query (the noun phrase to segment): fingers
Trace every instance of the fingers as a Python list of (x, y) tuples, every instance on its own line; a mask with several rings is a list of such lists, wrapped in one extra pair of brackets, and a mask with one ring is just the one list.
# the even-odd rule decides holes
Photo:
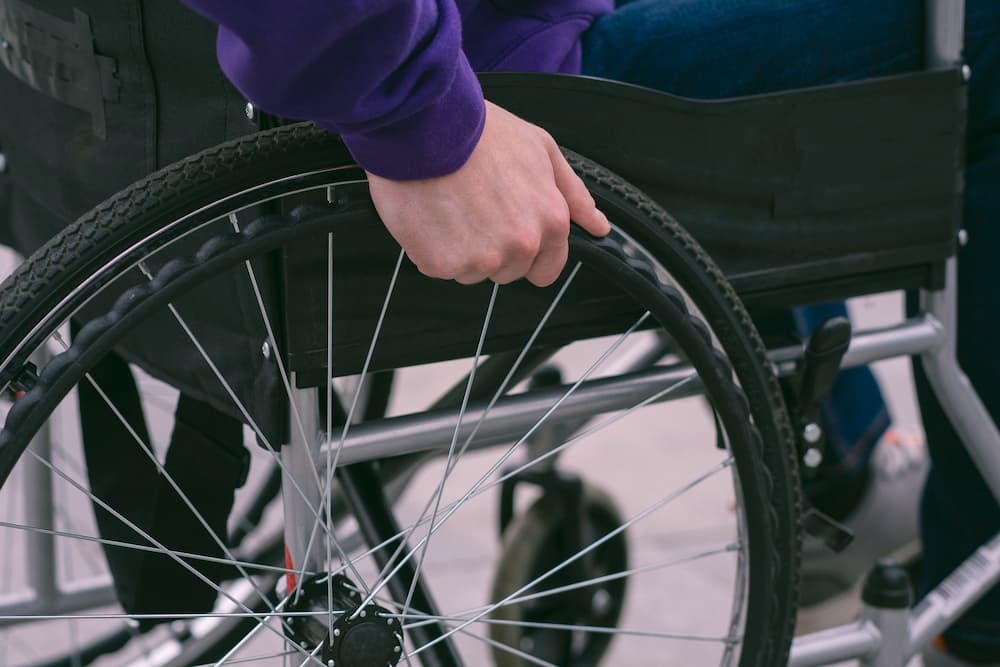
[(443, 176), (413, 181), (395, 181), (370, 174), (369, 183), (373, 201), (383, 223), (421, 273), (433, 278), (450, 279), (468, 285), (489, 279), (502, 285), (523, 278), (538, 286), (548, 286), (558, 278), (566, 263), (571, 221), (598, 238), (609, 233), (610, 225), (579, 177), (574, 172), (551, 137), (542, 130), (498, 108), (488, 105), (486, 126), (474, 152), (460, 169)]
[(568, 241), (565, 237), (558, 241), (553, 241), (542, 248), (531, 267), (524, 277), (533, 284), (539, 287), (547, 287), (556, 281), (565, 266), (568, 255)]
[(554, 141), (546, 141), (546, 146), (553, 168), (556, 185), (564, 197), (569, 208), (571, 220), (593, 236), (602, 237), (607, 235), (610, 231), (610, 225), (605, 215), (597, 209), (595, 202), (583, 183), (570, 166)]
[[(505, 228), (505, 233), (498, 236), (483, 236), (475, 243), (463, 243), (464, 252), (460, 254), (438, 250), (417, 266), (423, 274), (438, 278), (453, 279), (462, 284), (471, 285), (488, 279), (502, 285), (524, 278), (536, 286), (543, 287), (552, 284), (560, 275), (567, 261), (570, 220), (569, 206), (560, 191), (550, 184), (550, 191), (533, 206), (512, 214), (508, 212), (490, 221), (489, 228)], [(417, 260), (416, 254), (411, 254), (411, 259)]]
[[(489, 274), (488, 278), (501, 285), (510, 283), (524, 277), (530, 270), (543, 246), (545, 239), (539, 230), (539, 226), (532, 224), (522, 224), (517, 226), (515, 233), (504, 242), (504, 260), (501, 266)], [(506, 220), (503, 224), (510, 225), (510, 221)]]
[[(458, 283), (469, 285), (488, 280), (503, 285), (524, 278), (537, 286), (543, 287), (552, 284), (561, 274), (568, 255), (568, 212), (565, 206), (555, 206), (546, 219), (542, 219), (523, 227), (520, 235), (509, 240), (503, 255), (490, 253), (477, 259), (467, 258), (467, 264), (453, 277)], [(540, 238), (538, 229), (544, 230)]]
[(454, 279), (458, 282), (467, 285), (489, 280), (502, 285), (513, 282), (526, 276), (531, 270), (542, 250), (542, 243), (537, 234), (530, 231), (526, 231), (519, 236), (509, 240), (506, 246), (506, 251), (503, 255), (495, 254), (488, 261), (472, 260), (472, 266), (465, 266)]

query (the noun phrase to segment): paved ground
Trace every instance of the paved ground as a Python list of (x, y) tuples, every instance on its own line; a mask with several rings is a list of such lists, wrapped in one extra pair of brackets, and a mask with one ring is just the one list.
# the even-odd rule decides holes
[[(680, 634), (725, 634), (731, 605), (735, 557), (730, 553), (696, 559), (682, 568), (662, 568), (662, 564), (723, 548), (734, 539), (733, 491), (725, 470), (655, 513), (655, 520), (639, 520), (629, 531), (630, 563), (650, 568), (631, 582), (622, 627)], [(623, 516), (638, 515), (720, 462), (710, 413), (696, 399), (675, 402), (623, 423), (628, 427), (606, 429), (571, 452), (564, 465), (582, 471), (587, 479), (611, 490)], [(445, 614), (474, 609), (489, 598), (494, 568), (503, 545), (497, 538), (496, 494), (478, 496), (436, 533), (423, 565)], [(605, 664), (637, 667), (668, 664), (687, 665), (710, 664), (721, 648), (713, 642), (678, 641), (668, 660), (648, 639), (617, 640)], [(909, 430), (919, 428), (907, 363), (895, 360), (875, 367), (898, 425)], [(57, 642), (73, 642), (72, 633), (56, 640), (42, 626), (29, 629), (0, 630), (0, 665), (15, 665), (59, 647)], [(98, 546), (76, 540), (58, 540), (60, 569), (64, 579), (75, 580), (101, 574), (104, 565)], [(25, 576), (24, 535), (0, 530), (0, 595), (17, 591)], [(56, 493), (61, 529), (93, 535), (93, 523), (88, 503), (78, 491), (58, 483)], [(874, 326), (899, 319), (902, 302), (896, 295), (862, 300), (851, 304), (857, 325)], [(443, 387), (449, 381), (444, 374), (430, 378), (413, 373), (403, 377), (394, 410), (404, 412), (434, 393), (435, 381)], [(458, 467), (443, 491), (444, 505), (470, 487), (495, 458), (477, 454)], [(417, 517), (440, 476), (440, 466), (430, 466), (411, 485), (400, 512), (403, 517)], [(161, 450), (167, 437), (173, 396), (168, 389), (156, 389), (151, 400), (154, 446)], [(80, 462), (74, 429), (68, 426), (55, 436), (60, 445), (56, 461), (79, 476)], [(0, 493), (0, 520), (22, 521), (24, 507), (16, 498), (24, 488), (21, 477)], [(480, 639), (462, 636), (461, 645), (477, 656), (466, 661), (470, 665), (488, 665), (489, 646)], [(599, 351), (595, 346), (582, 346), (568, 362), (582, 367)], [(273, 651), (273, 641), (267, 638), (246, 649), (250, 655)], [(71, 631), (85, 636), (104, 622), (80, 621)], [(257, 450), (254, 475), (258, 475), (267, 456)], [(507, 578), (523, 583), (528, 574), (514, 572)], [(366, 578), (374, 572), (366, 562), (359, 567)], [(471, 626), (480, 637), (486, 631), (479, 625)], [(68, 407), (65, 422), (72, 423), (72, 407)], [(531, 503), (530, 497), (519, 504), (523, 509)], [(101, 664), (122, 664), (119, 658)]]

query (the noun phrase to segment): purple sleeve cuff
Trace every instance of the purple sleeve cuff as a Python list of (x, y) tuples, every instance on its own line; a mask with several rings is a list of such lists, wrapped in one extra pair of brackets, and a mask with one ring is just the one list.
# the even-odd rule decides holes
[[(436, 177), (454, 172), (465, 163), (480, 139), (485, 121), (485, 105), (480, 85), (466, 58), (460, 56), (450, 85), (437, 100), (411, 115), (386, 126), (355, 133), (342, 133), (343, 140), (359, 164), (369, 172), (394, 180), (412, 180)], [(332, 129), (337, 128), (318, 120), (319, 125)]]

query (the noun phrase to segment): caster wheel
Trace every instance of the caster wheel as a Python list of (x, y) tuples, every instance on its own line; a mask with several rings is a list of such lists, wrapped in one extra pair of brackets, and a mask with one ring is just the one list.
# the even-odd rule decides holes
[[(499, 566), (494, 581), (491, 600), (511, 599), (511, 603), (496, 609), (491, 616), (490, 636), (495, 641), (553, 664), (578, 667), (597, 666), (609, 647), (613, 634), (593, 631), (585, 628), (615, 628), (618, 622), (626, 593), (626, 577), (601, 579), (628, 570), (628, 551), (624, 532), (617, 534), (561, 570), (544, 577), (552, 569), (622, 525), (623, 520), (609, 495), (585, 483), (582, 493), (582, 512), (576, 513), (555, 493), (545, 493), (525, 512), (515, 517), (505, 531)], [(532, 663), (510, 652), (494, 648), (493, 659), (497, 667), (527, 667)], [(579, 586), (588, 581), (596, 581), (592, 586)]]

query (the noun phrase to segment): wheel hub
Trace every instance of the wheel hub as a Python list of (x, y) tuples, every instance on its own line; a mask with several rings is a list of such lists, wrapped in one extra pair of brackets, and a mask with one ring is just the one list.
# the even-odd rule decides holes
[(388, 616), (388, 611), (377, 605), (370, 604), (362, 610), (355, 609), (350, 613), (342, 615), (334, 624), (328, 650), (324, 652), (324, 660), (328, 663), (332, 659), (337, 667), (380, 667), (387, 665), (394, 667), (402, 657), (402, 630), (398, 618)]
[[(395, 667), (403, 656), (403, 631), (399, 620), (386, 609), (373, 603), (362, 606), (363, 598), (348, 578), (339, 575), (317, 575), (304, 582), (289, 607), (290, 612), (309, 612), (309, 615), (294, 615), (289, 617), (286, 632), (292, 641), (311, 653), (320, 647), (321, 662), (334, 667)], [(331, 626), (328, 606), (331, 591), (335, 620)]]

